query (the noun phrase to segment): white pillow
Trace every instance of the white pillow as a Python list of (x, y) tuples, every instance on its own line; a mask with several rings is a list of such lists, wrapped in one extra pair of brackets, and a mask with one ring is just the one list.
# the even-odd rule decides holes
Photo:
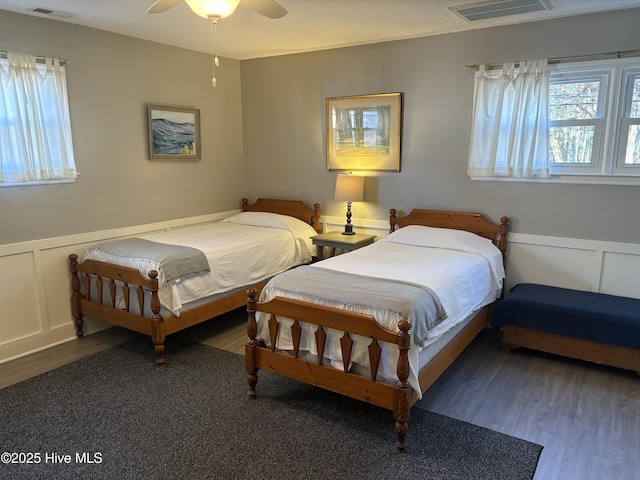
[(310, 237), (317, 235), (317, 233), (312, 226), (292, 216), (267, 212), (243, 212), (224, 219), (220, 223), (231, 223), (240, 225), (257, 226), (282, 229), (290, 231), (299, 242), (304, 249), (305, 255), (311, 257), (315, 251)]
[(495, 280), (501, 281), (505, 276), (502, 252), (488, 239), (467, 231), (415, 225), (410, 225), (399, 229), (380, 240), (382, 242), (389, 242), (424, 247), (438, 248), (461, 251), (481, 256), (487, 260)]
[(381, 240), (418, 246), (442, 248), (461, 249), (453, 247), (457, 246), (463, 249), (473, 246), (482, 249), (489, 245), (495, 247), (490, 240), (470, 232), (461, 230), (414, 225), (410, 225), (398, 229)]

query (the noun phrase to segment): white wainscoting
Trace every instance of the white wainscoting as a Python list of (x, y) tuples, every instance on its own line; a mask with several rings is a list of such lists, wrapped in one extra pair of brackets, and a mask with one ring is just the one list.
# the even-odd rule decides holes
[[(64, 342), (76, 339), (70, 307), (70, 278), (67, 265), (69, 254), (75, 253), (81, 256), (89, 246), (101, 241), (174, 229), (199, 224), (216, 222), (238, 211), (227, 212), (143, 225), (0, 246), (0, 312), (0, 363)], [(537, 283), (640, 298), (640, 245), (513, 233), (509, 235), (509, 242), (506, 289), (518, 283)], [(389, 228), (388, 220), (365, 220), (354, 218), (352, 222), (356, 231), (375, 235), (379, 238), (387, 236)], [(342, 230), (345, 218), (322, 216), (324, 231)], [(106, 323), (86, 318), (84, 333), (89, 334), (108, 327)]]
[[(175, 229), (189, 226), (216, 222), (240, 211), (236, 210), (226, 212), (136, 226), (5, 245), (0, 245), (0, 300), (0, 363), (71, 340), (76, 339), (70, 305), (70, 275), (68, 269), (68, 257), (72, 252), (81, 257), (89, 246), (102, 241)], [(84, 332), (88, 334), (107, 328), (109, 324), (90, 318), (86, 318)]]

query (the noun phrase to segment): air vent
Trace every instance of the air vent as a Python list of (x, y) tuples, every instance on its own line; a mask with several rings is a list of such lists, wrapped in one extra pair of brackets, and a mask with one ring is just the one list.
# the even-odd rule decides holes
[(28, 9), (35, 13), (61, 18), (69, 18), (73, 17), (73, 14), (66, 12), (58, 10), (53, 10), (41, 7), (36, 7)]
[(449, 7), (450, 10), (470, 22), (500, 17), (546, 10), (551, 10), (551, 8), (545, 0), (490, 0), (452, 7)]

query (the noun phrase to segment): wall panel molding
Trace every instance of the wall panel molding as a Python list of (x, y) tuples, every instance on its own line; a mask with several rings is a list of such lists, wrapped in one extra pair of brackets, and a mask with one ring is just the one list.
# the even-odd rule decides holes
[[(67, 260), (70, 253), (81, 255), (90, 245), (105, 240), (162, 231), (215, 222), (238, 212), (234, 210), (219, 213), (155, 223), (25, 242), (0, 246), (0, 269), (3, 273), (0, 283), (0, 308), (5, 314), (0, 318), (0, 363), (68, 341), (76, 340), (69, 301), (71, 294)], [(531, 282), (639, 298), (640, 244), (621, 243), (516, 233), (510, 233), (509, 238), (506, 290), (518, 283)], [(353, 218), (352, 222), (356, 231), (375, 235), (380, 239), (388, 234), (388, 220)], [(343, 230), (345, 218), (339, 216), (322, 216), (323, 231)], [(85, 332), (89, 334), (111, 326), (95, 319), (86, 318)]]

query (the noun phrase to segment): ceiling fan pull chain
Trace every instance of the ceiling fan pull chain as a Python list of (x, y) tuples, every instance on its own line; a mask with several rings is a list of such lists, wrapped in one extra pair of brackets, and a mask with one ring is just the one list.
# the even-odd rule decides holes
[(217, 54), (217, 35), (216, 28), (217, 20), (211, 17), (211, 25), (210, 30), (211, 28), (212, 48), (212, 86), (216, 87), (217, 83), (215, 71), (216, 66), (219, 66), (219, 60)]

